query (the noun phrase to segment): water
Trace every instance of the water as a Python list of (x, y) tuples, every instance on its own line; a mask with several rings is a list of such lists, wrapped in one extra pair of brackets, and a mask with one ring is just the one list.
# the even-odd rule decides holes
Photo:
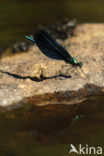
[[(16, 112), (11, 111), (5, 114), (2, 113), (0, 116), (0, 155), (3, 156), (35, 156), (42, 156), (40, 155), (47, 156), (69, 156), (70, 144), (74, 144), (78, 149), (78, 145), (81, 144), (84, 146), (87, 145), (96, 147), (100, 146), (104, 149), (103, 147), (104, 143), (104, 104), (103, 106), (104, 98), (102, 94), (101, 96), (97, 97), (96, 96), (92, 97), (88, 100), (79, 104), (69, 106), (67, 105), (50, 105), (43, 107), (39, 107), (31, 105), (31, 106), (27, 105), (24, 109), (19, 109), (15, 111)], [(75, 119), (77, 114), (79, 118), (75, 123)]]
[(30, 33), (36, 30), (37, 26), (41, 25), (45, 25), (52, 24), (58, 21), (60, 21), (66, 18), (73, 19), (73, 18), (78, 20), (78, 22), (104, 22), (104, 1), (102, 0), (69, 0), (51, 0), (53, 1), (45, 0), (10, 0), (12, 1), (6, 0), (1, 0), (0, 3), (0, 49), (5, 48), (13, 44), (18, 41), (23, 40), (24, 40), (24, 36), (28, 33)]

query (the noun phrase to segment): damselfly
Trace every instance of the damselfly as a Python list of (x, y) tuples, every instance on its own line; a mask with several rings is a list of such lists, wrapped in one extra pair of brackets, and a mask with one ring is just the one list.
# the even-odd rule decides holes
[(51, 58), (56, 59), (63, 59), (66, 63), (70, 63), (71, 64), (75, 67), (79, 67), (78, 66), (81, 68), (83, 64), (81, 63), (83, 62), (79, 62), (73, 57), (58, 43), (49, 33), (44, 30), (38, 30), (33, 37), (26, 36), (26, 38), (34, 42), (45, 55)]
[[(28, 36), (24, 36), (28, 39), (35, 43), (36, 43), (36, 44), (41, 51), (47, 56), (54, 59), (63, 60), (67, 63), (69, 63), (74, 67), (80, 67), (80, 69), (83, 65), (83, 63), (82, 62), (78, 62), (75, 58), (70, 55), (72, 54), (68, 54), (70, 53), (56, 41), (51, 34), (44, 30), (38, 30), (32, 37)], [(84, 74), (86, 75), (85, 72)]]

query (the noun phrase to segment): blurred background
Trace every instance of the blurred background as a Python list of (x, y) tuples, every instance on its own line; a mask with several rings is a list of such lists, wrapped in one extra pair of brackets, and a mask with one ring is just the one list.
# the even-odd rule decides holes
[(104, 0), (50, 0), (52, 1), (46, 0), (0, 0), (0, 49), (5, 48), (17, 42), (17, 41), (24, 40), (24, 36), (28, 33), (30, 33), (34, 32), (39, 25), (49, 25), (57, 22), (67, 18), (72, 19), (76, 19), (79, 23), (82, 22), (104, 22)]

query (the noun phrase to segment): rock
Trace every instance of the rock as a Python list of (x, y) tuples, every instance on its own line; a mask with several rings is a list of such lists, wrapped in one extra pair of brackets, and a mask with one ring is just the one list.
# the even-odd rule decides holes
[(47, 30), (51, 32), (50, 33), (54, 35), (57, 39), (66, 40), (64, 39), (69, 38), (73, 36), (74, 35), (74, 31), (77, 25), (77, 24), (76, 20), (70, 20), (70, 22), (67, 18), (66, 20), (64, 20), (55, 24), (47, 26), (46, 29), (49, 29)]
[(68, 38), (64, 41), (58, 41), (64, 45), (64, 46), (71, 54), (74, 57), (79, 61), (83, 62), (83, 66), (82, 69), (78, 68), (74, 68), (69, 64), (67, 64), (63, 61), (59, 61), (50, 59), (43, 55), (39, 49), (35, 45), (30, 48), (28, 53), (24, 53), (16, 54), (10, 58), (9, 56), (2, 59), (0, 63), (0, 106), (1, 110), (9, 110), (21, 107), (27, 104), (32, 104), (40, 106), (44, 106), (48, 104), (72, 104), (79, 103), (84, 100), (93, 95), (98, 95), (104, 92), (104, 24), (82, 24), (77, 26), (75, 30), (75, 34), (72, 38)]
[(29, 42), (25, 42), (21, 41), (22, 42), (19, 42), (13, 45), (12, 49), (12, 53), (22, 52), (30, 50), (29, 49), (30, 45), (31, 45), (33, 44)]

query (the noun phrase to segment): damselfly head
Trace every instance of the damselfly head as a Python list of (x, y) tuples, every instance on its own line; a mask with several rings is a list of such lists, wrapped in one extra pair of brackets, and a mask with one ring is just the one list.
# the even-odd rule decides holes
[(82, 62), (79, 62), (78, 65), (80, 68), (84, 65), (83, 64)]

